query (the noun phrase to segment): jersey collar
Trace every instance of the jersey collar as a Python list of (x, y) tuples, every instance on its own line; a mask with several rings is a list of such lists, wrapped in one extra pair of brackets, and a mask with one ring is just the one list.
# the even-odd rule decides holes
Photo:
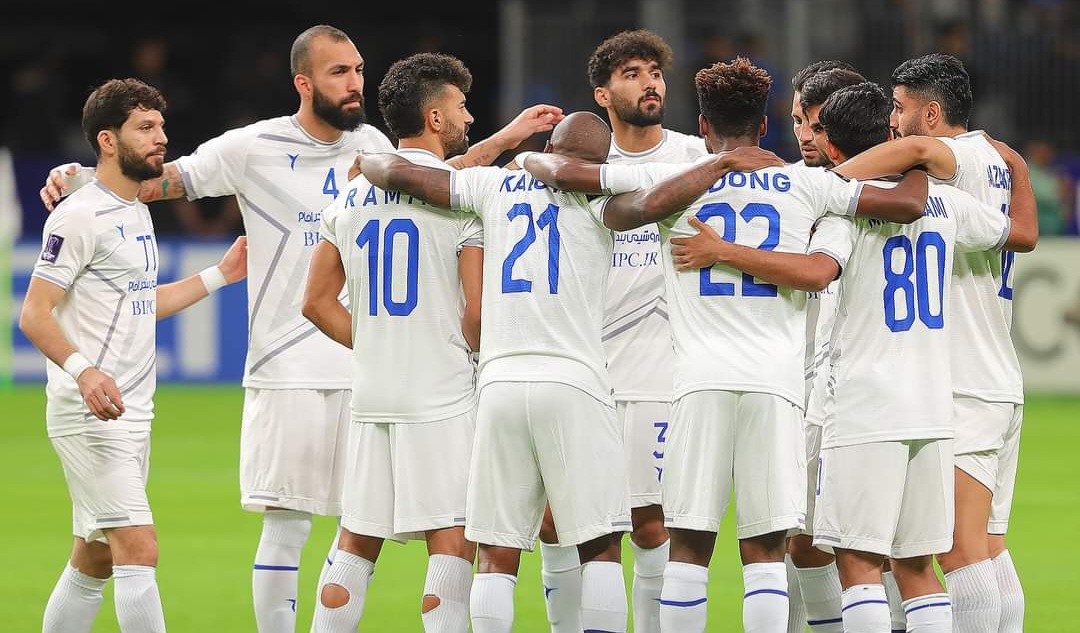
[(668, 130), (663, 128), (663, 134), (659, 143), (653, 147), (640, 152), (628, 152), (619, 147), (613, 137), (612, 142), (612, 151), (617, 154), (626, 158), (639, 158), (648, 156), (657, 151), (664, 145), (668, 137)]

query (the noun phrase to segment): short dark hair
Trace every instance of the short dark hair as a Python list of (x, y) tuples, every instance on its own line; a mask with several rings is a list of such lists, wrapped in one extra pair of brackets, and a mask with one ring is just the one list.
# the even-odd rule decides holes
[(819, 114), (819, 121), (825, 130), (829, 140), (844, 154), (849, 157), (856, 155), (876, 145), (888, 141), (890, 132), (889, 120), (892, 104), (890, 98), (878, 84), (871, 82), (865, 82), (839, 89), (826, 99)]
[(929, 101), (936, 101), (941, 105), (944, 118), (949, 125), (967, 127), (973, 106), (973, 98), (969, 75), (961, 61), (955, 57), (945, 54), (935, 53), (902, 62), (894, 71), (891, 78), (893, 87), (903, 86), (910, 91)]
[(398, 61), (391, 65), (380, 84), (378, 92), (378, 105), (385, 123), (392, 134), (398, 139), (419, 136), (424, 131), (424, 118), (423, 109), (434, 99), (439, 96), (446, 85), (454, 85), (466, 94), (471, 88), (472, 74), (458, 58), (446, 54), (430, 53), (419, 53)]
[(830, 95), (842, 88), (866, 82), (865, 78), (856, 72), (840, 69), (834, 69), (820, 72), (808, 78), (800, 92), (800, 106), (804, 109), (813, 106), (823, 104)]
[(99, 132), (106, 129), (118, 131), (127, 120), (131, 112), (136, 109), (156, 110), (164, 114), (166, 109), (166, 101), (157, 89), (135, 78), (110, 79), (93, 90), (84, 104), (81, 123), (84, 136), (97, 156), (102, 153), (97, 138)]
[(671, 67), (673, 56), (672, 49), (659, 35), (647, 30), (622, 31), (604, 40), (594, 51), (589, 59), (587, 69), (589, 79), (593, 88), (608, 86), (613, 73), (624, 63), (632, 59), (641, 59), (645, 61), (655, 61), (663, 70)]
[(796, 73), (792, 80), (792, 86), (795, 91), (801, 92), (806, 81), (811, 77), (819, 73), (837, 69), (848, 70), (846, 71), (857, 72), (855, 68), (846, 62), (838, 60), (821, 60), (810, 64)]
[(310, 64), (310, 51), (312, 42), (319, 37), (326, 37), (335, 42), (343, 41), (349, 39), (346, 33), (332, 26), (326, 25), (316, 25), (299, 34), (293, 43), (290, 52), (290, 69), (293, 76), (299, 74), (310, 75), (312, 71)]
[(768, 95), (773, 80), (766, 71), (755, 66), (746, 58), (738, 57), (730, 63), (719, 62), (697, 72), (694, 79), (701, 113), (709, 123), (721, 136), (728, 137), (748, 135), (756, 130), (765, 114)]

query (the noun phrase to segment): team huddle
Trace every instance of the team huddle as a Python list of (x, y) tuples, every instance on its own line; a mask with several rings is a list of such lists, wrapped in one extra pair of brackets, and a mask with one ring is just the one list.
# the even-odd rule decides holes
[[(73, 164), (54, 169), (40, 195), (51, 212), (20, 320), (24, 333), (49, 358), (46, 423), (72, 497), (72, 555), (45, 608), (43, 632), (88, 632), (110, 577), (123, 632), (166, 631), (155, 576), (157, 545), (146, 488), (155, 379), (154, 322), (248, 276), (249, 332), (240, 456), (241, 504), (264, 515), (251, 578), (258, 631), (295, 632), (300, 558), (315, 514), (341, 518), (317, 585), (314, 633), (354, 633), (384, 540), (425, 539), (429, 556), (420, 614), (426, 633), (509, 633), (521, 552), (540, 544), (547, 615), (552, 633), (625, 632), (664, 633), (701, 633), (706, 629), (708, 572), (719, 526), (733, 496), (744, 583), (743, 630), (756, 633), (1022, 632), (1024, 596), (1005, 543), (1022, 423), (1024, 385), (1010, 337), (1013, 253), (1033, 250), (1039, 234), (1027, 165), (1011, 148), (968, 126), (973, 101), (967, 73), (957, 59), (939, 53), (907, 61), (893, 71), (891, 96), (842, 61), (813, 63), (793, 77), (792, 121), (803, 160), (791, 165), (760, 147), (772, 77), (743, 57), (702, 68), (694, 78), (700, 109), (698, 136), (662, 127), (671, 47), (650, 31), (621, 32), (600, 43), (587, 64), (595, 101), (608, 117), (533, 105), (488, 139), (469, 146), (471, 72), (456, 57), (425, 52), (394, 62), (378, 87), (378, 109), (398, 148), (365, 120), (363, 59), (343, 31), (316, 25), (295, 39), (289, 61), (301, 104), (297, 113), (229, 131), (166, 164), (163, 96), (139, 80), (110, 80), (92, 92), (83, 110), (83, 130), (98, 158), (96, 169)], [(228, 195), (238, 198), (246, 231), (216, 265), (179, 282), (157, 285), (157, 248), (147, 201)], [(520, 152), (507, 167), (486, 166), (533, 135), (551, 131), (544, 152)], [(629, 605), (622, 567), (622, 534), (629, 533), (634, 563)]]

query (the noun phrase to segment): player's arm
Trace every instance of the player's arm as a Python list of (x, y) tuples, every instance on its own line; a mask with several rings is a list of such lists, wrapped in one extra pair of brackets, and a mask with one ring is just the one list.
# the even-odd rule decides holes
[(535, 134), (551, 131), (564, 117), (561, 109), (550, 105), (540, 104), (525, 109), (507, 125), (490, 137), (471, 146), (465, 154), (448, 160), (448, 164), (458, 170), (466, 167), (491, 165), (499, 155), (517, 147), (524, 141)]
[(928, 179), (925, 171), (915, 169), (905, 173), (897, 185), (890, 189), (866, 184), (860, 187), (857, 204), (854, 210), (854, 215), (869, 217), (902, 224), (909, 224), (923, 217), (928, 193)]
[[(773, 153), (757, 147), (741, 147), (734, 150), (715, 155), (665, 179), (648, 188), (617, 195), (611, 198), (604, 207), (604, 223), (608, 228), (618, 231), (631, 230), (647, 224), (660, 222), (672, 214), (684, 209), (700, 197), (722, 177), (730, 171), (748, 172), (767, 167), (781, 167), (786, 164)], [(534, 158), (530, 157), (527, 161), (532, 166)]]
[(472, 351), (478, 351), (480, 347), (481, 324), (482, 284), (484, 248), (475, 246), (464, 246), (461, 251), (458, 262), (459, 274), (465, 299), (465, 307), (462, 322), (462, 331)]
[[(96, 168), (83, 166), (78, 163), (70, 163), (51, 169), (45, 183), (39, 192), (39, 196), (47, 209), (51, 212), (62, 198), (89, 183), (95, 177)], [(175, 161), (164, 164), (162, 176), (142, 182), (137, 198), (145, 203), (159, 200), (176, 199), (186, 195), (183, 180)]]
[(75, 378), (87, 406), (97, 418), (105, 421), (118, 419), (125, 411), (120, 392), (113, 378), (93, 366), (65, 336), (53, 312), (66, 294), (65, 288), (36, 277), (32, 277), (24, 299), (19, 321), (20, 330), (45, 356)]
[(940, 139), (924, 136), (908, 136), (889, 142), (879, 144), (853, 157), (836, 167), (834, 171), (849, 178), (864, 180), (900, 174), (915, 168), (923, 168), (936, 178), (947, 180), (955, 176), (957, 168), (956, 158), (952, 150)]
[(237, 282), (245, 278), (247, 273), (247, 237), (241, 236), (236, 239), (226, 252), (219, 263), (182, 280), (159, 286), (156, 292), (156, 318), (160, 320), (168, 317), (194, 304), (223, 286)]
[(515, 160), (521, 168), (527, 171), (534, 177), (550, 187), (561, 190), (589, 194), (599, 194), (604, 193), (602, 185), (602, 164), (585, 162), (574, 158), (548, 152), (542, 153), (529, 152), (523, 156), (519, 155)]
[(822, 290), (840, 274), (840, 267), (836, 260), (823, 253), (802, 254), (760, 250), (725, 241), (712, 227), (692, 216), (688, 222), (700, 232), (695, 236), (683, 238), (672, 238), (672, 256), (676, 268), (681, 271), (709, 267), (718, 263), (733, 267), (764, 281), (780, 286), (813, 292)]
[(1008, 214), (1011, 222), (1009, 237), (1004, 246), (1005, 249), (1020, 252), (1029, 252), (1035, 249), (1039, 235), (1037, 206), (1030, 179), (1030, 172), (1025, 160), (1008, 145), (987, 136), (988, 140), (1002, 157), (1011, 173), (1012, 184), (1010, 205)]
[(349, 312), (338, 299), (346, 280), (345, 272), (338, 249), (334, 244), (324, 239), (319, 241), (311, 257), (308, 278), (304, 294), (302, 314), (325, 334), (345, 347), (352, 348), (352, 319)]
[(451, 171), (419, 165), (393, 154), (392, 153), (358, 155), (353, 165), (373, 184), (383, 190), (399, 191), (437, 207), (450, 208)]

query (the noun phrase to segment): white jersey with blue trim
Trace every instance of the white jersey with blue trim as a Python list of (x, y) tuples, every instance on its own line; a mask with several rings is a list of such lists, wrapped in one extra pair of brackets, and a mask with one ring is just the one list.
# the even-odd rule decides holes
[[(671, 401), (674, 352), (671, 337), (668, 304), (665, 295), (658, 225), (650, 224), (634, 230), (616, 233), (606, 297), (603, 340), (616, 401)], [(661, 143), (644, 152), (626, 152), (613, 141), (607, 161), (612, 164), (669, 163), (691, 162), (705, 155), (707, 151), (702, 138), (664, 129)]]
[[(337, 246), (345, 270), (347, 292), (352, 311), (352, 419), (356, 422), (381, 423), (434, 422), (467, 413), (474, 405), (474, 370), (470, 351), (461, 329), (464, 301), (458, 270), (458, 255), (462, 246), (480, 243), (479, 221), (473, 215), (427, 205), (400, 192), (380, 190), (361, 176), (347, 183), (335, 202), (322, 212), (321, 238)], [(449, 170), (449, 166), (425, 149), (401, 149), (395, 153), (417, 164)]]
[(300, 313), (311, 253), (318, 241), (321, 210), (336, 199), (346, 183), (348, 170), (357, 152), (393, 151), (393, 146), (379, 130), (367, 124), (331, 143), (324, 143), (306, 133), (293, 116), (269, 119), (227, 132), (202, 144), (194, 153), (176, 160), (189, 199), (236, 195), (248, 238), (248, 287), (249, 341), (244, 380), (245, 387), (269, 389), (349, 389), (352, 383), (349, 372), (349, 351), (322, 334)]
[(153, 397), (156, 386), (156, 295), (158, 266), (158, 251), (151, 217), (143, 202), (123, 200), (96, 179), (64, 200), (47, 219), (43, 231), (43, 248), (31, 275), (65, 289), (66, 293), (54, 311), (65, 338), (96, 367), (113, 378), (121, 394), (125, 412), (117, 421), (100, 421), (87, 409), (76, 381), (52, 361), (47, 361), (47, 435), (54, 437), (101, 429), (149, 430), (153, 414)]

